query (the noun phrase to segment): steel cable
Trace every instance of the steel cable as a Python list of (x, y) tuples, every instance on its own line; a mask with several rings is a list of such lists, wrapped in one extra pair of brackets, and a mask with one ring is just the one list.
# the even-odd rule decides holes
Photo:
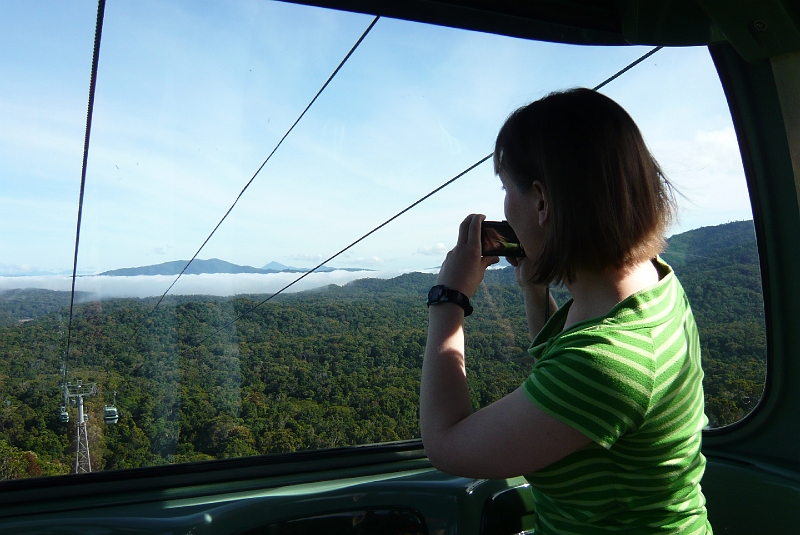
[(104, 18), (105, 0), (99, 0), (98, 4), (90, 81), (85, 134), (77, 220), (72, 277), (67, 337), (62, 370), (62, 380), (66, 382), (68, 356), (69, 356), (73, 315), (76, 279), (83, 206), (90, 139), (93, 110), (96, 86), (99, 55)]
[[(233, 203), (201, 245), (170, 285), (160, 297), (157, 302), (142, 322), (142, 324), (148, 320), (159, 306), (165, 297), (189, 267), (234, 208), (242, 196), (295, 127), (359, 46), (378, 21), (381, 16), (376, 16), (371, 23), (348, 52), (302, 112), (291, 126), (286, 132), (264, 161), (245, 185), (236, 198)], [(126, 344), (133, 340), (138, 334), (140, 328), (138, 326)]]
[[(432, 191), (402, 210), (319, 264), (305, 272), (294, 280), (266, 298), (238, 315), (233, 319), (199, 341), (198, 345), (230, 326), (240, 319), (258, 308), (337, 257), (410, 210), (436, 193), (448, 186), (492, 157), (492, 152)], [(663, 48), (659, 46), (654, 48), (593, 88), (593, 90), (598, 90), (603, 87)]]

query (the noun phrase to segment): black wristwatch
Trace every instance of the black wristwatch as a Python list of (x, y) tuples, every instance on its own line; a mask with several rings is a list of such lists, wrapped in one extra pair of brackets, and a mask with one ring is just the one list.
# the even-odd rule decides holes
[(443, 285), (435, 285), (429, 290), (427, 298), (427, 306), (443, 303), (453, 303), (463, 308), (465, 317), (469, 316), (473, 311), (473, 307), (469, 304), (469, 298), (464, 294), (456, 290), (447, 287)]

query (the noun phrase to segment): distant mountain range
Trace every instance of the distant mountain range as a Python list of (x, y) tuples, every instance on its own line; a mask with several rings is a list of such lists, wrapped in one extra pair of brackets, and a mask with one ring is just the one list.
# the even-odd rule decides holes
[[(739, 310), (728, 301), (722, 304), (706, 295), (711, 287), (723, 288), (728, 293), (734, 291), (747, 294), (731, 301), (738, 306), (750, 303), (751, 308), (761, 306), (759, 263), (753, 221), (739, 221), (716, 226), (697, 229), (669, 237), (667, 250), (662, 257), (675, 269), (692, 301), (696, 316), (702, 321), (707, 314), (706, 310), (723, 311), (741, 318), (754, 315)], [(22, 319), (38, 317), (70, 305), (70, 292), (38, 289), (0, 290), (0, 326), (15, 323)], [(408, 273), (388, 280), (371, 278), (353, 280), (343, 287), (329, 286), (326, 290), (342, 293), (365, 291), (423, 296), (435, 281), (437, 275), (428, 273)], [(271, 262), (260, 268), (241, 266), (217, 259), (207, 260), (195, 260), (186, 273), (257, 273), (304, 272), (308, 270)], [(114, 276), (153, 275), (161, 274), (177, 275), (187, 261), (176, 261), (157, 265), (109, 271), (101, 274)], [(514, 269), (507, 267), (488, 271), (485, 276), (486, 283), (516, 286)], [(554, 289), (557, 300), (563, 303), (567, 291), (560, 287)], [(91, 294), (77, 292), (76, 299), (84, 302)], [(178, 299), (198, 299), (197, 295), (188, 297), (178, 296)], [(352, 271), (371, 271), (355, 268), (348, 268)], [(742, 273), (748, 273), (748, 278), (744, 281)], [(298, 294), (295, 299), (307, 294)], [(329, 272), (335, 268), (324, 268)]]
[[(270, 262), (261, 268), (239, 265), (218, 259), (211, 259), (207, 260), (195, 259), (188, 267), (184, 273), (188, 275), (203, 274), (233, 274), (244, 273), (267, 274), (284, 272), (293, 273), (307, 272), (311, 268), (300, 268), (284, 265), (277, 262)], [(154, 265), (138, 267), (116, 269), (99, 273), (104, 276), (145, 276), (162, 275), (175, 276), (181, 273), (188, 260), (179, 260)], [(329, 272), (339, 270), (355, 272), (360, 271), (373, 271), (368, 269), (358, 268), (337, 268), (324, 266), (315, 271), (322, 272)]]

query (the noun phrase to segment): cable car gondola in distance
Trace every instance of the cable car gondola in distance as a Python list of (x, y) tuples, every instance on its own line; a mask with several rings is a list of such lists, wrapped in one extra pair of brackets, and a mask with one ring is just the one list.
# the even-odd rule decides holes
[[(497, 2), (453, 1), (319, 0), (299, 3), (531, 39), (586, 45), (635, 43), (659, 46), (708, 45), (732, 114), (750, 192), (761, 259), (769, 354), (767, 383), (762, 401), (750, 415), (734, 425), (705, 432), (703, 449), (709, 465), (702, 483), (712, 525), (718, 533), (795, 533), (800, 522), (797, 498), (800, 493), (800, 459), (797, 455), (800, 425), (795, 416), (800, 406), (800, 362), (794, 357), (800, 348), (800, 333), (795, 324), (795, 303), (800, 302), (800, 282), (794, 273), (800, 254), (800, 110), (800, 8), (795, 1), (767, 0), (763, 2), (657, 1), (647, 5), (633, 0), (589, 4), (563, 1)], [(520, 533), (526, 530), (533, 512), (523, 479), (486, 481), (455, 477), (432, 470), (419, 441), (411, 441), (84, 474), (2, 482), (0, 486), (0, 531), (11, 534), (59, 532), (67, 521), (76, 531), (135, 532), (254, 533), (306, 526), (307, 532), (342, 521), (374, 526), (377, 534), (393, 522), (420, 533)], [(118, 423), (116, 402), (102, 408), (105, 423)], [(60, 422), (70, 421), (65, 405), (61, 407)]]
[(104, 420), (105, 424), (114, 424), (118, 423), (119, 418), (118, 409), (114, 406), (104, 406), (103, 412)]
[(116, 390), (113, 394), (113, 400), (111, 405), (104, 405), (103, 412), (103, 416), (105, 424), (117, 424), (119, 420), (119, 414), (118, 410), (116, 406)]

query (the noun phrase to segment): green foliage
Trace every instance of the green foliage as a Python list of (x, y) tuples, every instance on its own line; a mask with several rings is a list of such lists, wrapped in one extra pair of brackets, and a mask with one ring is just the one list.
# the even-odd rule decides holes
[[(418, 391), (427, 326), (424, 297), (436, 276), (413, 272), (390, 280), (366, 279), (298, 294), (282, 295), (257, 307), (265, 296), (170, 296), (151, 314), (155, 299), (116, 299), (76, 304), (68, 362), (70, 378), (99, 384), (99, 396), (85, 398), (93, 469), (117, 469), (382, 442), (418, 437)], [(735, 223), (715, 229), (702, 229), (672, 238), (665, 259), (673, 264), (691, 300), (700, 329), (706, 380), (706, 409), (713, 426), (735, 422), (753, 408), (763, 392), (766, 348), (760, 280), (752, 224)], [(73, 464), (75, 408), (69, 406), (70, 424), (60, 423), (59, 371), (64, 359), (67, 294), (35, 291), (0, 295), (0, 310), (10, 321), (0, 329), (0, 458), (3, 478), (66, 473)], [(474, 301), (476, 311), (467, 322), (468, 381), (474, 407), (483, 407), (520, 386), (530, 367), (511, 360), (524, 355), (529, 342), (521, 296), (510, 268), (489, 271)], [(111, 403), (111, 391), (117, 391), (118, 425), (103, 424), (103, 405)], [(569, 298), (564, 288), (553, 292), (560, 303)], [(19, 324), (20, 315), (34, 320)]]
[(18, 479), (32, 477), (37, 477), (63, 474), (68, 473), (67, 467), (56, 462), (40, 462), (39, 456), (34, 451), (25, 451), (10, 445), (5, 440), (0, 440), (0, 480)]
[(26, 458), (24, 451), (9, 445), (4, 441), (0, 439), (0, 480), (15, 479), (23, 478), (27, 476), (27, 469), (29, 465)]
[[(64, 292), (41, 289), (13, 289), (0, 292), (0, 325), (10, 325), (41, 317), (51, 312), (62, 310), (70, 304), (70, 292)], [(76, 292), (75, 299), (79, 302), (88, 298), (89, 294), (85, 292)]]

